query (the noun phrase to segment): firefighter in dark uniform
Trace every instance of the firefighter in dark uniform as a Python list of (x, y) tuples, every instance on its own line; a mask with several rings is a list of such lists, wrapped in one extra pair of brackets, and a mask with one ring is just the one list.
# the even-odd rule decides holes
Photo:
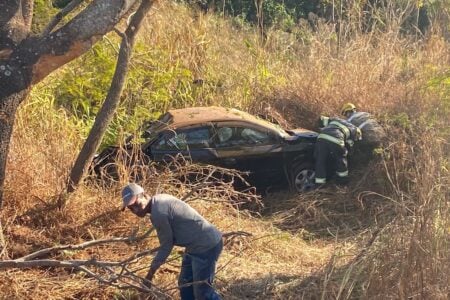
[(321, 125), (322, 127), (315, 146), (315, 181), (316, 185), (320, 186), (326, 183), (327, 179), (328, 163), (333, 163), (337, 178), (337, 184), (345, 184), (348, 182), (347, 147), (352, 147), (355, 141), (361, 140), (361, 130), (347, 121), (339, 118), (335, 118), (321, 117)]

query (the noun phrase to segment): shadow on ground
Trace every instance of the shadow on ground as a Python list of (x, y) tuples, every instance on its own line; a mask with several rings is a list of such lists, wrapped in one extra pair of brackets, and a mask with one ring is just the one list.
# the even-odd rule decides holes
[[(288, 276), (281, 274), (270, 274), (262, 277), (254, 278), (239, 278), (234, 281), (225, 283), (217, 280), (216, 285), (221, 292), (224, 299), (231, 299), (235, 300), (242, 299), (281, 299), (285, 300), (290, 299), (305, 299), (309, 300), (322, 299), (336, 299), (340, 298), (349, 299), (359, 299), (362, 292), (359, 288), (360, 284), (350, 279), (349, 272), (353, 270), (356, 259), (337, 268), (335, 257), (332, 257), (327, 264), (317, 271), (309, 275), (303, 276)], [(362, 280), (362, 277), (356, 276), (352, 278), (358, 278)]]
[(382, 176), (375, 174), (382, 171), (379, 162), (372, 161), (351, 171), (350, 182), (347, 186), (338, 186), (332, 180), (323, 188), (302, 194), (295, 194), (284, 192), (278, 192), (267, 194), (263, 197), (264, 209), (261, 216), (269, 219), (279, 229), (303, 234), (305, 238), (335, 238), (337, 233), (342, 237), (351, 237), (391, 220), (394, 215), (389, 210), (388, 199), (383, 196), (386, 192), (386, 184)]

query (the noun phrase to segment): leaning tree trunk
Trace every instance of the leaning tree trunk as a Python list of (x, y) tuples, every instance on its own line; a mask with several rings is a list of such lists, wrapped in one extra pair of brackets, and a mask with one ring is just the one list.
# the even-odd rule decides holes
[(132, 18), (124, 34), (122, 34), (122, 40), (118, 60), (112, 82), (108, 93), (104, 103), (96, 117), (94, 124), (84, 145), (78, 156), (70, 175), (67, 191), (72, 193), (81, 180), (99, 145), (110, 121), (114, 114), (118, 105), (127, 74), (132, 51), (136, 37), (145, 16), (150, 9), (154, 1), (152, 0), (143, 0), (140, 6)]
[(19, 45), (28, 36), (31, 27), (33, 6), (33, 0), (20, 1), (2, 0), (0, 3), (0, 207), (1, 209), (4, 190), (5, 171), (15, 116), (17, 108), (22, 101), (29, 95), (29, 74), (28, 70), (22, 70), (22, 72), (15, 72), (21, 69), (16, 66), (20, 61), (12, 55)]
[(0, 186), (0, 208), (2, 204), (3, 194), (3, 183), (5, 179), (7, 157), (9, 152), (9, 148), (15, 117), (16, 110), (20, 103), (26, 98), (29, 93), (29, 90), (24, 90), (20, 92), (12, 95), (0, 102), (0, 183), (2, 183)]
[(52, 72), (91, 49), (94, 43), (111, 30), (131, 8), (137, 0), (94, 0), (67, 23), (56, 30), (52, 31), (61, 19), (78, 5), (84, 1), (74, 0), (63, 10), (64, 14), (58, 13), (41, 35), (29, 36), (33, 12), (33, 0), (0, 0), (0, 208), (2, 204), (3, 189), (6, 172), (5, 168), (8, 154), (11, 135), (16, 111), (19, 105), (27, 96), (32, 85), (39, 82)]

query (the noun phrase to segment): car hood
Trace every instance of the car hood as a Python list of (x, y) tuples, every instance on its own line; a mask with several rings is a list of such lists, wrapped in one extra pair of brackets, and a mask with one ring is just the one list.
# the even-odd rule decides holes
[(286, 130), (289, 134), (285, 139), (289, 141), (295, 141), (299, 139), (309, 139), (314, 140), (317, 138), (318, 134), (318, 133), (313, 131), (302, 128), (296, 128), (298, 129)]

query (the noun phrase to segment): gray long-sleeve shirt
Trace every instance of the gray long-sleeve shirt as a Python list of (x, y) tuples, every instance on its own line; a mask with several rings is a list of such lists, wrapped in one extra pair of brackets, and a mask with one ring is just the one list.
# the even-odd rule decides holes
[(187, 253), (201, 253), (211, 249), (219, 243), (222, 237), (221, 232), (204, 218), (195, 210), (186, 203), (173, 196), (166, 194), (157, 194), (151, 198), (151, 210), (150, 219), (157, 232), (158, 237), (160, 244), (160, 248), (152, 262), (151, 268), (155, 270), (166, 261), (172, 250), (174, 245), (178, 246), (185, 247)]

